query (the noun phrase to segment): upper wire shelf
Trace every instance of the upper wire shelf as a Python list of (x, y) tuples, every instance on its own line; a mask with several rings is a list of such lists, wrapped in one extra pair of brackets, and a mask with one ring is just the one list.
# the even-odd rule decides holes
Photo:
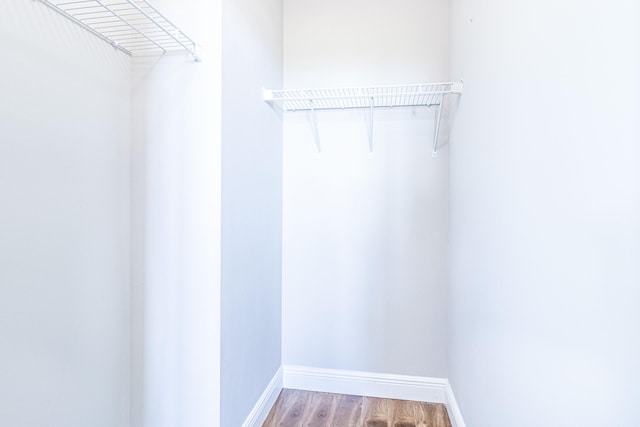
[(264, 99), (268, 102), (281, 103), (284, 111), (343, 109), (381, 107), (408, 107), (440, 105), (445, 95), (461, 92), (461, 83), (438, 83), (348, 88), (322, 89), (278, 90), (265, 90)]
[(184, 50), (191, 54), (195, 60), (199, 61), (196, 51), (196, 43), (146, 0), (38, 0), (128, 55), (132, 55), (145, 52), (153, 53), (158, 52), (163, 53), (176, 50)]
[(382, 107), (424, 107), (437, 106), (437, 113), (433, 141), (433, 156), (437, 158), (438, 148), (438, 141), (443, 107), (445, 96), (455, 94), (461, 94), (463, 87), (462, 83), (447, 82), (443, 83), (431, 83), (404, 85), (348, 88), (283, 90), (264, 90), (264, 98), (266, 102), (280, 104), (284, 111), (311, 111), (314, 137), (318, 151), (321, 151), (316, 118), (315, 114), (316, 110), (357, 109), (370, 109), (369, 128), (369, 151), (371, 156), (373, 152), (373, 135), (374, 109)]

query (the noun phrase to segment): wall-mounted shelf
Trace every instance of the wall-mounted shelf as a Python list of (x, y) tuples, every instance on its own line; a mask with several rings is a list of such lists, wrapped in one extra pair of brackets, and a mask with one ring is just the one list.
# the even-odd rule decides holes
[(184, 33), (146, 0), (36, 0), (51, 8), (128, 55), (143, 53), (165, 53), (171, 51), (181, 50), (190, 53), (196, 61), (200, 61), (196, 51), (196, 43)]
[(314, 131), (318, 148), (320, 147), (316, 129), (315, 111), (320, 110), (353, 109), (370, 109), (370, 122), (369, 145), (370, 153), (373, 149), (373, 113), (375, 108), (418, 107), (429, 107), (434, 106), (438, 108), (433, 147), (434, 157), (437, 156), (438, 138), (444, 98), (448, 95), (462, 93), (462, 83), (435, 83), (389, 86), (325, 89), (275, 90), (264, 90), (264, 101), (280, 105), (284, 111), (311, 111), (313, 115)]

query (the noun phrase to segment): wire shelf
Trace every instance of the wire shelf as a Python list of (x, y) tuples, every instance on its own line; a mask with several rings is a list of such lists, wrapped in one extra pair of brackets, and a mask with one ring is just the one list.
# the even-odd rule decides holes
[(146, 0), (38, 0), (128, 55), (132, 55), (145, 52), (152, 53), (165, 53), (169, 51), (182, 50), (186, 51), (193, 55), (195, 60), (199, 60), (196, 54), (196, 43), (184, 33)]
[(369, 151), (371, 156), (373, 152), (374, 118), (374, 109), (384, 107), (423, 107), (436, 106), (437, 110), (436, 121), (433, 139), (433, 156), (437, 158), (438, 150), (438, 142), (444, 99), (446, 95), (461, 94), (463, 88), (462, 83), (446, 82), (448, 83), (434, 83), (388, 86), (363, 87), (355, 88), (282, 90), (264, 90), (264, 100), (269, 103), (279, 104), (284, 111), (312, 111), (312, 129), (318, 152), (321, 151), (316, 115), (316, 110), (357, 109), (369, 109)]
[(387, 107), (408, 107), (440, 105), (443, 101), (443, 97), (449, 94), (460, 93), (461, 89), (458, 83), (431, 83), (429, 84), (420, 84), (350, 88), (321, 89), (281, 90), (265, 90), (264, 98), (266, 102), (280, 103), (284, 111), (322, 110)]

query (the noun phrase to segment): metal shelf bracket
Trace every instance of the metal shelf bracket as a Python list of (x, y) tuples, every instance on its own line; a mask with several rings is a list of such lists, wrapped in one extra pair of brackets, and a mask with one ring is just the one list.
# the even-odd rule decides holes
[(440, 129), (441, 120), (443, 107), (443, 101), (444, 95), (441, 95), (439, 103), (437, 108), (438, 108), (435, 128), (433, 140), (433, 151), (432, 155), (435, 159), (438, 155), (438, 141)]
[(311, 111), (312, 129), (314, 140), (316, 145), (317, 151), (319, 154), (321, 151), (321, 147), (319, 133), (317, 124), (317, 120), (316, 111), (313, 104), (313, 101), (311, 101)]
[(371, 156), (373, 153), (373, 135), (374, 127), (373, 129), (374, 123), (374, 105), (375, 101), (373, 97), (371, 97), (370, 102), (370, 108), (369, 129), (369, 155)]

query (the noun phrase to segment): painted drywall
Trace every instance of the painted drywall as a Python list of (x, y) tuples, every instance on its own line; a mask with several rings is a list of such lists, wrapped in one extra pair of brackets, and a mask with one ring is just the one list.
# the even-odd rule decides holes
[[(321, 153), (317, 153), (309, 113), (287, 113), (284, 124), (283, 279), (283, 364), (325, 368), (437, 377), (446, 377), (446, 319), (448, 172), (448, 149), (444, 147), (435, 161), (431, 153), (436, 110), (418, 109), (375, 110), (373, 159), (368, 157), (368, 111), (318, 112), (317, 117)], [(313, 1), (285, 0), (284, 39), (284, 88), (340, 87), (448, 81), (449, 2), (445, 0), (357, 1)], [(445, 128), (441, 141), (447, 139)]]
[(222, 6), (222, 259), (221, 426), (241, 426), (281, 364), (281, 318), (282, 126), (281, 115), (262, 101), (262, 87), (280, 87), (282, 83), (282, 0), (224, 0)]
[(533, 2), (452, 0), (453, 39), (452, 77), (465, 79), (465, 87), (451, 140), (451, 382), (468, 426), (509, 427), (611, 425), (629, 427), (640, 425), (640, 312), (636, 306), (640, 296), (640, 84), (640, 3), (634, 0), (616, 0), (606, 3), (571, 0)]
[(0, 426), (126, 427), (129, 419), (129, 293), (130, 286), (129, 235), (129, 161), (130, 139), (129, 94), (130, 85), (129, 58), (36, 1), (2, 0), (0, 7), (0, 216)]
[(200, 45), (201, 63), (195, 63), (188, 54), (169, 54), (162, 57), (135, 58), (132, 63), (132, 95), (133, 129), (132, 171), (133, 281), (132, 402), (131, 427), (160, 427), (179, 426), (202, 427), (219, 426), (220, 316), (220, 15), (220, 4), (203, 0), (175, 1), (166, 0), (153, 3)]

